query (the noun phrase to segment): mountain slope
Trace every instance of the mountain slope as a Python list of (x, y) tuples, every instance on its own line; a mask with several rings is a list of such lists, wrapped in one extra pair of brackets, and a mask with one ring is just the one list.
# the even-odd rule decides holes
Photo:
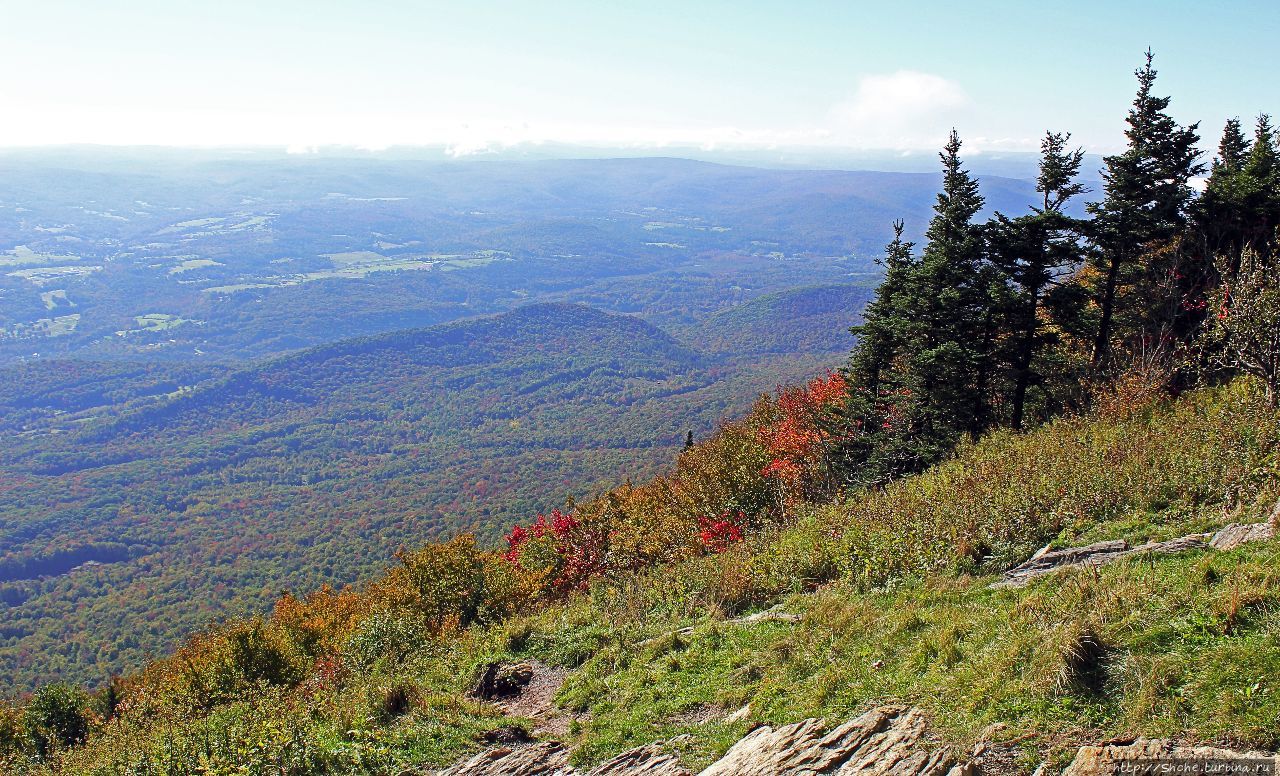
[(848, 328), (861, 320), (860, 312), (874, 296), (874, 290), (866, 286), (850, 285), (826, 285), (801, 287), (768, 294), (713, 314), (704, 321), (689, 327), (689, 338), (707, 352), (747, 354), (778, 353), (824, 353), (847, 352), (852, 343)]
[[(490, 762), (514, 742), (527, 741), (583, 770), (635, 747), (666, 740), (667, 764), (695, 771), (717, 760), (748, 731), (820, 717), (832, 725), (888, 703), (928, 721), (931, 738), (922, 751), (981, 756), (983, 773), (1030, 773), (1041, 763), (1063, 766), (1083, 744), (1129, 742), (1141, 736), (1256, 750), (1278, 748), (1280, 662), (1274, 537), (1214, 550), (1202, 542), (1168, 552), (1131, 555), (1099, 568), (1065, 568), (1020, 587), (999, 586), (1000, 572), (1044, 546), (1064, 548), (1103, 541), (1133, 544), (1213, 531), (1225, 524), (1280, 520), (1280, 424), (1252, 385), (1242, 381), (1170, 399), (1128, 397), (1094, 416), (1059, 419), (1025, 434), (999, 432), (964, 448), (949, 462), (879, 490), (852, 492), (733, 543), (649, 568), (615, 569), (584, 591), (470, 624), (440, 616), (439, 604), (473, 605), (477, 590), (493, 604), (513, 591), (495, 583), (531, 569), (523, 558), (485, 562), (463, 541), (410, 553), (404, 566), (359, 592), (283, 599), (270, 620), (229, 624), (118, 686), (116, 717), (95, 727), (88, 743), (56, 759), (56, 772), (80, 773), (290, 764), (300, 772), (428, 772), (487, 748)], [(732, 424), (678, 461), (670, 478), (649, 496), (734, 475), (741, 458), (715, 456), (736, 444)], [(646, 524), (665, 541), (684, 542), (683, 525)], [(628, 488), (615, 491), (616, 507), (626, 512)]]

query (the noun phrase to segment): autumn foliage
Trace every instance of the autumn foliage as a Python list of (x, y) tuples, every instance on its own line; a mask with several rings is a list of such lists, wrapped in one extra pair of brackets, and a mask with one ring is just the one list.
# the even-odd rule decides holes
[(832, 486), (822, 469), (825, 449), (832, 436), (830, 419), (847, 398), (848, 385), (843, 375), (829, 372), (826, 376), (813, 379), (807, 385), (783, 389), (771, 406), (771, 422), (761, 425), (756, 437), (771, 459), (762, 470), (762, 474), (780, 484), (788, 501), (810, 498)]
[(726, 511), (714, 518), (698, 517), (699, 535), (700, 543), (711, 553), (722, 553), (732, 545), (743, 540), (743, 525), (746, 516), (740, 512), (734, 514)]

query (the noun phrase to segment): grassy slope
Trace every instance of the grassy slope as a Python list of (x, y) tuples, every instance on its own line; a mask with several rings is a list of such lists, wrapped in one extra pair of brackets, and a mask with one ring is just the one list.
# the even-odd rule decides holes
[[(476, 668), (488, 660), (533, 657), (576, 669), (558, 697), (564, 708), (589, 713), (568, 732), (584, 763), (669, 734), (690, 733), (683, 753), (691, 766), (711, 760), (756, 721), (785, 722), (819, 714), (840, 719), (881, 701), (906, 701), (928, 708), (944, 741), (967, 748), (993, 721), (1006, 724), (995, 738), (1019, 743), (1026, 763), (1064, 755), (1070, 742), (1126, 734), (1171, 735), (1273, 748), (1280, 746), (1280, 588), (1276, 576), (1278, 543), (1262, 543), (1227, 553), (1202, 552), (1122, 562), (1098, 571), (1063, 572), (1020, 590), (989, 590), (995, 572), (1047, 541), (1065, 545), (1114, 535), (1137, 539), (1172, 535), (1263, 516), (1277, 497), (1277, 419), (1239, 384), (1100, 419), (1067, 419), (1026, 435), (996, 435), (923, 476), (800, 514), (793, 524), (724, 553), (594, 586), (589, 593), (528, 617), (435, 644), (391, 623), (362, 629), (346, 648), (346, 657), (365, 661), (339, 693), (266, 691), (200, 719), (157, 719), (144, 729), (119, 722), (69, 764), (75, 772), (103, 772), (149, 751), (156, 765), (198, 756), (279, 763), (286, 759), (310, 769), (393, 771), (406, 763), (445, 762), (476, 746), (476, 733), (510, 722), (464, 696)], [(777, 602), (806, 616), (800, 623), (730, 624), (728, 615)], [(750, 702), (748, 722), (697, 725), (688, 713), (710, 707), (732, 710)], [(399, 684), (414, 698), (410, 712), (393, 719), (381, 713), (389, 690)], [(1074, 658), (1091, 639), (1104, 646), (1097, 658)]]

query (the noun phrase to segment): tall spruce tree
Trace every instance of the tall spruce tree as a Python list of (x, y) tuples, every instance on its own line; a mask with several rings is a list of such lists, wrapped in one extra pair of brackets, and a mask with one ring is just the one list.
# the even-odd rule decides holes
[(1248, 248), (1256, 254), (1263, 263), (1267, 263), (1273, 254), (1277, 227), (1280, 226), (1280, 158), (1277, 153), (1276, 142), (1276, 133), (1267, 114), (1261, 114), (1256, 121), (1254, 139), (1241, 170), (1244, 181), (1244, 248)]
[(875, 299), (864, 308), (861, 323), (850, 330), (859, 340), (844, 371), (851, 389), (833, 435), (839, 441), (833, 456), (835, 466), (851, 484), (876, 485), (915, 467), (910, 428), (892, 422), (906, 416), (899, 414), (900, 405), (911, 402), (911, 375), (902, 369), (901, 355), (905, 344), (916, 334), (911, 306), (914, 302), (913, 286), (919, 262), (913, 252), (914, 244), (903, 239), (904, 221), (898, 220), (893, 223), (894, 239), (886, 246), (884, 258), (876, 260), (884, 269), (884, 277), (877, 289)]
[(1194, 217), (1202, 242), (1202, 251), (1209, 256), (1228, 255), (1238, 257), (1246, 240), (1246, 214), (1250, 185), (1243, 169), (1250, 156), (1251, 147), (1238, 118), (1232, 118), (1226, 122), (1203, 194), (1196, 203)]
[[(913, 280), (911, 305), (918, 335), (906, 343), (908, 361), (920, 384), (920, 423), (926, 451), (936, 446), (947, 450), (961, 431), (977, 435), (985, 426), (987, 403), (985, 389), (991, 370), (993, 335), (991, 288), (993, 276), (984, 260), (983, 228), (972, 221), (984, 204), (977, 180), (964, 168), (959, 155), (962, 144), (954, 128), (940, 157), (943, 165), (943, 182), (934, 207), (935, 214), (926, 232), (927, 242)], [(934, 452), (924, 457), (937, 458)]]
[(861, 338), (846, 370), (853, 390), (844, 414), (845, 442), (837, 458), (851, 481), (870, 485), (925, 468), (949, 452), (964, 434), (980, 432), (989, 414), (983, 384), (992, 371), (995, 331), (990, 285), (996, 274), (985, 262), (982, 228), (972, 221), (983, 205), (977, 182), (964, 168), (960, 158), (961, 141), (954, 129), (942, 153), (943, 182), (926, 235), (929, 241), (918, 259), (912, 256), (911, 244), (903, 241), (901, 223), (895, 224), (895, 240), (888, 245), (885, 261), (886, 276), (864, 316), (864, 323), (853, 331)]
[(1068, 149), (1070, 135), (1049, 132), (1041, 142), (1042, 154), (1036, 190), (1042, 194), (1042, 202), (1029, 214), (1013, 219), (997, 213), (989, 227), (988, 241), (990, 260), (1010, 283), (1005, 318), (1008, 330), (1006, 359), (1012, 374), (1012, 391), (1009, 424), (1019, 430), (1024, 422), (1028, 390), (1043, 377), (1034, 371), (1033, 364), (1045, 341), (1040, 315), (1048, 295), (1059, 278), (1076, 268), (1084, 260), (1080, 240), (1084, 223), (1063, 213), (1070, 200), (1086, 192), (1087, 188), (1076, 180), (1084, 158), (1083, 149)]
[(1115, 336), (1140, 333), (1135, 331), (1117, 331), (1117, 309), (1120, 289), (1128, 283), (1147, 277), (1149, 258), (1157, 249), (1167, 248), (1183, 231), (1188, 203), (1194, 199), (1190, 181), (1204, 169), (1198, 162), (1198, 124), (1182, 127), (1167, 113), (1170, 97), (1156, 97), (1151, 93), (1158, 73), (1152, 66), (1153, 54), (1148, 50), (1145, 65), (1135, 72), (1140, 86), (1127, 119), (1127, 147), (1122, 153), (1105, 158), (1103, 201), (1089, 205), (1093, 220), (1095, 249), (1093, 263), (1102, 278), (1095, 297), (1100, 312), (1091, 360), (1098, 366), (1110, 355)]
[(894, 239), (886, 246), (884, 258), (876, 260), (884, 269), (884, 277), (876, 292), (876, 298), (865, 307), (862, 313), (862, 323), (849, 329), (858, 339), (858, 346), (852, 354), (846, 371), (852, 382), (874, 393), (879, 392), (881, 381), (890, 368), (902, 345), (910, 335), (909, 324), (912, 312), (907, 306), (909, 302), (907, 295), (917, 263), (913, 253), (914, 244), (903, 239), (905, 225), (901, 219), (893, 223)]

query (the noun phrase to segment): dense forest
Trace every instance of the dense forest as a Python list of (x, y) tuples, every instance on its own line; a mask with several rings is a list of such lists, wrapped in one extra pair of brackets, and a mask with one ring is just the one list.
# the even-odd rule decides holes
[(764, 296), (672, 337), (641, 320), (574, 305), (530, 305), (500, 316), (344, 341), (244, 368), (83, 362), (35, 363), (9, 369), (0, 396), (9, 440), (0, 455), (7, 485), (0, 493), (0, 597), (7, 604), (0, 639), (0, 674), (11, 692), (59, 677), (92, 683), (170, 649), (184, 636), (223, 616), (266, 608), (283, 591), (353, 583), (375, 574), (397, 548), (470, 531), (489, 547), (499, 543), (506, 526), (548, 503), (595, 495), (623, 476), (646, 480), (677, 452), (691, 430), (702, 438), (723, 415), (744, 411), (759, 392), (835, 364), (851, 338), (841, 325), (871, 294), (864, 286), (824, 286)]
[[(282, 773), (381, 772), (447, 762), (511, 721), (469, 693), (477, 671), (504, 657), (545, 660), (577, 671), (558, 699), (579, 716), (567, 732), (586, 764), (661, 735), (687, 734), (692, 762), (717, 754), (749, 721), (701, 724), (680, 715), (699, 703), (747, 707), (757, 720), (847, 713), (888, 696), (929, 706), (953, 742), (970, 745), (997, 720), (1031, 756), (1049, 758), (1068, 734), (1193, 733), (1252, 747), (1277, 748), (1279, 672), (1272, 545), (1216, 560), (1204, 554), (1134, 563), (1044, 582), (1025, 591), (991, 591), (988, 582), (1038, 549), (1102, 539), (1169, 538), (1256, 513), (1276, 500), (1280, 370), (1280, 275), (1274, 248), (1280, 216), (1276, 134), (1264, 114), (1249, 138), (1238, 120), (1228, 123), (1210, 166), (1200, 163), (1198, 127), (1173, 120), (1148, 53), (1127, 120), (1125, 149), (1105, 158), (1100, 191), (1079, 182), (1083, 157), (1064, 132), (1045, 134), (1035, 206), (978, 220), (985, 202), (954, 131), (941, 154), (943, 180), (921, 248), (899, 223), (882, 261), (883, 279), (860, 321), (848, 316), (859, 342), (843, 367), (756, 400), (747, 413), (685, 444), (666, 471), (586, 498), (531, 507), (495, 551), (470, 534), (396, 553), (396, 563), (372, 583), (280, 597), (270, 615), (233, 620), (194, 637), (172, 655), (94, 690), (50, 684), (0, 712), (0, 755), (16, 771), (181, 773), (242, 767)], [(624, 400), (642, 382), (700, 356), (635, 321), (598, 341), (602, 353), (632, 353), (636, 371), (596, 364), (582, 394)], [(323, 395), (268, 367), (217, 379), (223, 406), (284, 423)], [(202, 438), (201, 389), (82, 431), (118, 440), (121, 460), (133, 456), (142, 433)], [(381, 400), (405, 414), (363, 425), (358, 414), (329, 425), (336, 446), (412, 437), (433, 424), (390, 388)], [(377, 337), (286, 358), (321, 361), (315, 384), (383, 361)], [(736, 632), (725, 618), (784, 599), (813, 614), (788, 636), (766, 621)], [(509, 385), (493, 423), (539, 412), (540, 390), (564, 387), (536, 381)], [(498, 383), (510, 380), (481, 349), (458, 350), (447, 328), (429, 346)], [(535, 309), (490, 321), (498, 350), (548, 310)], [(20, 460), (33, 472), (71, 472), (71, 458), (47, 450)], [(725, 313), (723, 342), (754, 316)], [(254, 429), (231, 420), (235, 444), (255, 444)], [(598, 414), (563, 417), (581, 430)], [(608, 413), (607, 401), (578, 410)], [(573, 320), (600, 314), (573, 307)], [(462, 412), (463, 424), (492, 421)], [(1068, 209), (1087, 198), (1083, 217)]]

